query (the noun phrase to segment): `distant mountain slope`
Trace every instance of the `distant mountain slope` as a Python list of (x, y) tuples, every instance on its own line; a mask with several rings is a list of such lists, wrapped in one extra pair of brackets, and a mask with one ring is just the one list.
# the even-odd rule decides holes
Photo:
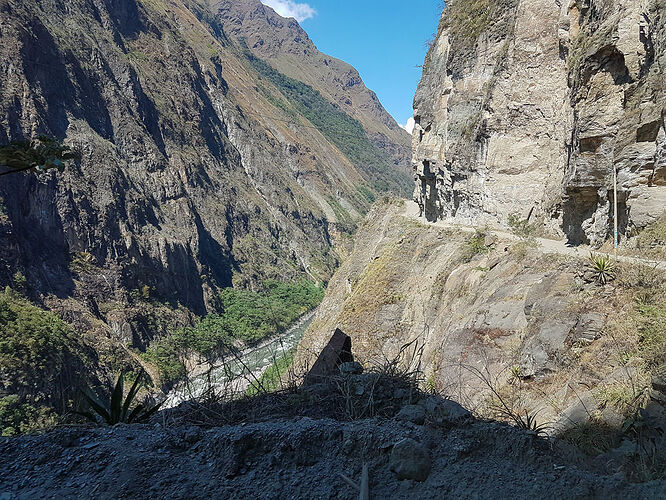
[[(26, 274), (31, 295), (82, 296), (105, 321), (123, 308), (130, 291), (148, 287), (156, 300), (182, 304), (199, 314), (205, 311), (217, 288), (233, 285), (253, 286), (266, 278), (290, 279), (305, 275), (326, 280), (337, 262), (335, 239), (350, 233), (379, 190), (408, 187), (409, 139), (364, 86), (353, 68), (319, 54), (293, 20), (285, 20), (258, 2), (217, 2), (211, 7), (203, 0), (73, 0), (66, 3), (7, 1), (0, 4), (0, 143), (41, 133), (55, 136), (83, 151), (82, 163), (60, 174), (13, 174), (0, 180), (1, 209), (0, 285), (10, 284), (16, 271)], [(71, 263), (84, 252), (100, 273), (114, 274), (111, 292), (102, 294), (98, 286), (83, 290)], [(270, 22), (232, 26), (230, 15), (247, 17), (260, 10)], [(271, 56), (254, 47), (259, 36), (274, 42)], [(294, 57), (301, 38), (313, 57)]]
[[(294, 19), (285, 19), (257, 0), (217, 0), (213, 3), (217, 8), (225, 30), (232, 38), (245, 40), (253, 54), (267, 61), (285, 75), (299, 80), (314, 88), (328, 100), (336, 104), (341, 110), (361, 123), (371, 142), (392, 159), (397, 167), (411, 178), (410, 138), (384, 109), (374, 92), (366, 88), (357, 70), (348, 64), (318, 51), (306, 33)], [(404, 176), (395, 176), (395, 185), (402, 187)]]

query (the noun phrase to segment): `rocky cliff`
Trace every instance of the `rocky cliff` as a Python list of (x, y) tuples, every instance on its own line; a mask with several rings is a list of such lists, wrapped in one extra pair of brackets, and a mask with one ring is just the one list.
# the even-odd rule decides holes
[[(82, 161), (61, 174), (15, 174), (3, 177), (0, 185), (1, 209), (0, 285), (11, 284), (16, 271), (26, 275), (30, 296), (82, 297), (90, 311), (118, 332), (127, 326), (122, 315), (130, 290), (148, 290), (152, 298), (204, 314), (216, 289), (232, 285), (252, 287), (266, 278), (290, 279), (306, 276), (326, 281), (338, 261), (335, 247), (354, 230), (355, 221), (367, 211), (376, 193), (408, 187), (409, 138), (388, 115), (352, 67), (319, 53), (295, 21), (282, 18), (256, 0), (239, 2), (108, 0), (60, 2), (26, 2), (0, 1), (0, 142), (41, 134), (54, 136), (82, 151)], [(77, 262), (93, 272), (76, 272)]]
[[(353, 253), (336, 272), (314, 320), (300, 344), (297, 362), (309, 366), (338, 327), (351, 337), (357, 359), (367, 367), (396, 363), (406, 369), (422, 371), (422, 386), (444, 394), (486, 417), (509, 418), (497, 399), (522, 415), (529, 414), (555, 434), (593, 422), (590, 434), (606, 427), (618, 429), (626, 419), (653, 400), (666, 401), (666, 396), (652, 388), (664, 388), (658, 375), (666, 366), (664, 335), (666, 274), (662, 268), (623, 262), (613, 286), (598, 286), (584, 274), (586, 255), (562, 244), (560, 248), (549, 246), (552, 240), (529, 238), (501, 232), (480, 233), (443, 224), (426, 224), (419, 220), (416, 203), (413, 212), (397, 203), (374, 207), (357, 235)], [(663, 423), (666, 411), (658, 404), (652, 407)]]
[(545, 232), (567, 237), (570, 242), (600, 245), (613, 233), (614, 171), (617, 176), (618, 224), (622, 235), (629, 236), (662, 216), (666, 202), (666, 134), (664, 127), (666, 88), (664, 73), (666, 46), (666, 4), (660, 0), (502, 0), (498, 2), (457, 0), (446, 3), (436, 38), (425, 60), (423, 76), (415, 98), (414, 164), (417, 183), (414, 196), (427, 220), (449, 218), (479, 224), (504, 224), (512, 212), (541, 223)]

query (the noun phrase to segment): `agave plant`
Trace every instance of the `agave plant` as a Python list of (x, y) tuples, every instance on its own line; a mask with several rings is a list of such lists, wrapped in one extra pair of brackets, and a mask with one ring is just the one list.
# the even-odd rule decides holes
[(530, 431), (535, 433), (539, 436), (545, 436), (550, 426), (547, 422), (538, 423), (537, 418), (538, 412), (531, 414), (525, 409), (524, 416), (519, 413), (515, 413), (510, 416), (516, 426), (522, 429)]
[(616, 275), (615, 270), (615, 264), (610, 257), (611, 256), (591, 253), (588, 260), (588, 269), (594, 281), (601, 285), (604, 285), (615, 279)]
[(158, 411), (162, 403), (151, 406), (141, 403), (138, 404), (132, 408), (131, 407), (141, 387), (141, 381), (144, 375), (143, 372), (138, 375), (126, 396), (124, 394), (124, 373), (121, 372), (111, 393), (109, 401), (103, 401), (94, 394), (89, 388), (85, 387), (81, 389), (82, 394), (89, 407), (89, 410), (77, 412), (94, 422), (98, 422), (100, 416), (107, 425), (114, 425), (118, 423), (142, 423), (147, 421), (152, 415)]

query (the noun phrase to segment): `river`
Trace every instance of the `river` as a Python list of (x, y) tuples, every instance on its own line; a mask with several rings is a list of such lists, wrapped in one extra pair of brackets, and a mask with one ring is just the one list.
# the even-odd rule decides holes
[(252, 381), (259, 378), (271, 365), (299, 343), (315, 316), (316, 309), (303, 316), (291, 327), (284, 333), (277, 337), (272, 338), (241, 352), (238, 357), (230, 356), (219, 360), (214, 363), (212, 369), (197, 369), (198, 375), (191, 377), (188, 381), (177, 384), (167, 395), (163, 408), (168, 408), (176, 406), (182, 402), (200, 397), (211, 388), (219, 392), (231, 392), (235, 394), (243, 394)]

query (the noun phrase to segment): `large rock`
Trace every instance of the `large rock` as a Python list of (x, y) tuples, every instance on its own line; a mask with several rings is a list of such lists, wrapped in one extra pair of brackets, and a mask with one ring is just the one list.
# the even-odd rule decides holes
[(405, 438), (394, 445), (392, 450), (389, 464), (390, 468), (396, 475), (400, 479), (404, 479), (420, 481), (425, 481), (430, 473), (431, 467), (431, 459), (428, 450), (421, 444), (410, 438)]
[(399, 412), (396, 416), (396, 419), (399, 420), (410, 422), (420, 425), (424, 423), (426, 414), (425, 410), (422, 406), (416, 405), (405, 405)]

